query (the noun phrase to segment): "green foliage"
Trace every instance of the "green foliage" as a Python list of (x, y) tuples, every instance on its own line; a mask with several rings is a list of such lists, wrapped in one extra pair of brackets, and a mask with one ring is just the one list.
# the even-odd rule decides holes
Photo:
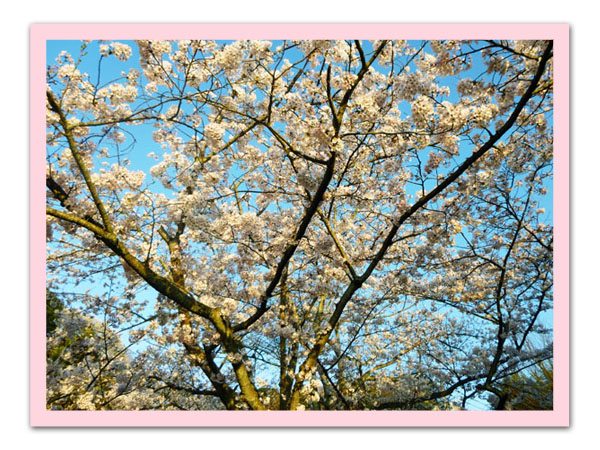
[(111, 400), (121, 395), (125, 389), (117, 386), (128, 379), (127, 366), (128, 361), (118, 335), (105, 327), (100, 321), (77, 310), (66, 306), (54, 293), (47, 292), (47, 408), (52, 409), (91, 409), (111, 409)]
[(51, 335), (55, 330), (57, 326), (57, 321), (65, 306), (63, 302), (51, 291), (47, 290), (46, 293), (46, 336)]
[(540, 362), (528, 369), (511, 375), (507, 377), (504, 382), (498, 384), (498, 392), (502, 395), (504, 403), (502, 407), (498, 408), (499, 400), (497, 395), (492, 396), (489, 400), (490, 404), (496, 409), (517, 410), (553, 410), (553, 361), (549, 359)]
[(550, 360), (537, 364), (530, 372), (525, 374), (521, 373), (510, 376), (510, 386), (507, 387), (506, 391), (509, 395), (509, 399), (507, 403), (507, 409), (514, 410), (553, 410), (553, 362)]

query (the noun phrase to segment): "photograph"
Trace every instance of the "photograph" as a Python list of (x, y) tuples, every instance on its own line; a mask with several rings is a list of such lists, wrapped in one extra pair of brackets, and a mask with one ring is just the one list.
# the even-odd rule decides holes
[[(43, 139), (32, 156), (32, 196), (39, 192), (39, 247), (39, 277), (32, 277), (39, 295), (32, 298), (31, 320), (43, 325), (32, 333), (32, 405), (40, 405), (39, 418), (76, 411), (119, 412), (153, 415), (155, 422), (172, 413), (234, 414), (272, 413), (264, 425), (326, 424), (351, 416), (350, 424), (402, 426), (395, 413), (453, 425), (568, 425), (568, 334), (557, 335), (557, 309), (568, 329), (568, 235), (557, 233), (554, 223), (568, 217), (568, 163), (558, 186), (559, 156), (568, 162), (568, 106), (556, 100), (569, 87), (554, 81), (560, 64), (568, 74), (568, 54), (563, 53), (568, 26), (552, 26), (523, 33), (499, 26), (484, 39), (480, 30), (445, 33), (449, 39), (426, 37), (381, 32), (379, 39), (317, 38), (246, 39), (232, 32), (232, 39), (213, 38), (159, 40), (147, 32), (123, 33), (124, 39), (99, 39), (100, 27), (88, 34), (75, 30), (64, 39), (48, 25), (37, 27), (38, 63), (32, 84), (32, 134)], [(555, 242), (567, 259), (558, 273)], [(352, 37), (352, 25), (340, 34)], [(555, 370), (563, 376), (554, 384)]]

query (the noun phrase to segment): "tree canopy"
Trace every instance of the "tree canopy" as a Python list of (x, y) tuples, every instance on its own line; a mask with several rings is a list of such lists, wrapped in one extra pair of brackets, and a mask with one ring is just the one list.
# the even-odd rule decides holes
[[(259, 410), (464, 409), (491, 395), (503, 400), (518, 388), (520, 372), (552, 357), (552, 346), (531, 347), (532, 337), (552, 336), (545, 314), (552, 309), (553, 230), (551, 206), (552, 158), (552, 41), (143, 41), (131, 42), (82, 42), (79, 53), (61, 52), (47, 70), (47, 252), (48, 286), (65, 308), (53, 312), (53, 365), (60, 359), (60, 370), (48, 378), (48, 392), (83, 392), (81, 401), (53, 407), (133, 409), (152, 408)], [(68, 313), (80, 338), (101, 353), (57, 358), (68, 346), (65, 341)], [(100, 364), (106, 383), (95, 383), (81, 364)]]

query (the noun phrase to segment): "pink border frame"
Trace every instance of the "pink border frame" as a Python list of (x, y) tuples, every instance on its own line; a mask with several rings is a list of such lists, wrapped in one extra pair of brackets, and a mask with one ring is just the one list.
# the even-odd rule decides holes
[[(30, 425), (34, 427), (81, 426), (190, 427), (472, 427), (569, 427), (569, 127), (569, 26), (565, 24), (32, 24), (30, 30)], [(554, 242), (555, 301), (554, 309), (554, 411), (416, 411), (264, 412), (200, 411), (181, 412), (147, 411), (48, 411), (45, 405), (45, 191), (43, 180), (45, 171), (45, 62), (46, 40), (56, 39), (149, 39), (375, 39), (391, 38), (412, 39), (554, 39), (555, 102), (554, 121)]]

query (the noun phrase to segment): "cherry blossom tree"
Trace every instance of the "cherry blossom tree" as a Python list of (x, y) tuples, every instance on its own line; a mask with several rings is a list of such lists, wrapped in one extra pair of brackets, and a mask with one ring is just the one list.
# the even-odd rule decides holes
[(189, 41), (83, 42), (80, 54), (61, 53), (47, 70), (47, 195), (48, 287), (65, 301), (70, 311), (56, 331), (64, 339), (64, 327), (84, 330), (89, 347), (111, 347), (93, 359), (111, 381), (101, 396), (73, 350), (47, 384), (49, 392), (81, 393), (75, 408), (283, 409), (468, 409), (471, 401), (496, 396), (501, 407), (516, 373), (552, 357), (552, 347), (531, 348), (530, 339), (552, 335), (545, 316), (552, 307), (552, 217), (545, 210), (552, 174), (552, 41), (348, 41)]

